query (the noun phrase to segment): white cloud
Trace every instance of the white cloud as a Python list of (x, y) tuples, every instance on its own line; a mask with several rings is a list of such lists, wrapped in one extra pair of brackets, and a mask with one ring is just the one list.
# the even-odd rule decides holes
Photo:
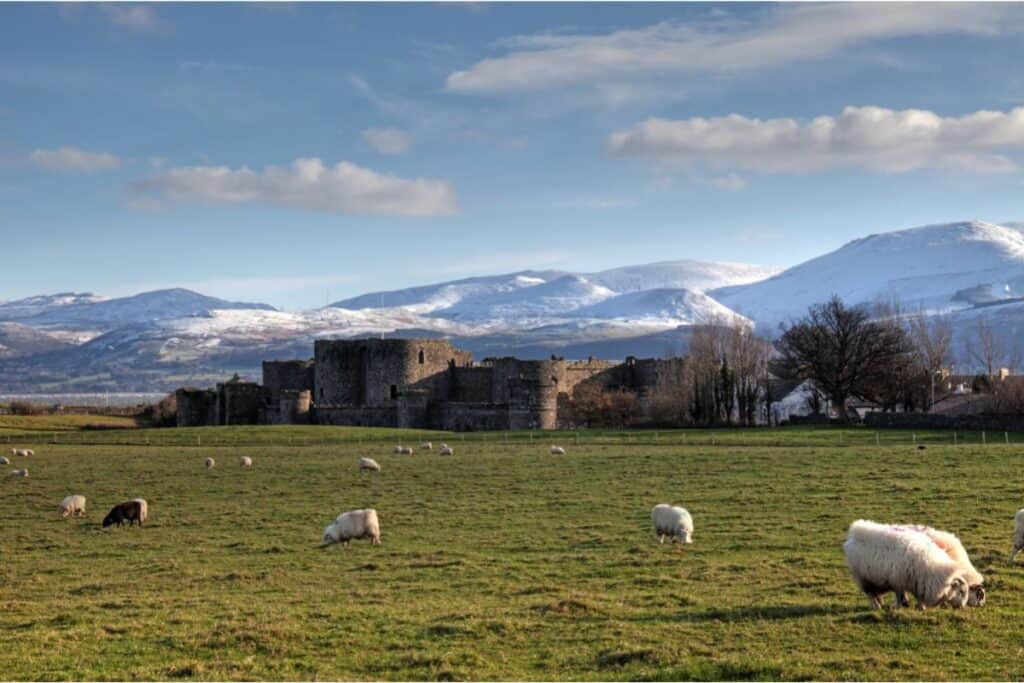
[(759, 23), (722, 19), (684, 24), (665, 22), (638, 29), (625, 29), (602, 35), (544, 34), (506, 39), (502, 44), (513, 51), (481, 61), (446, 78), (447, 90), (462, 93), (491, 93), (536, 90), (582, 83), (616, 80), (626, 82), (640, 75), (722, 73), (770, 68), (799, 61), (822, 58), (867, 41), (951, 33), (986, 35), (1020, 31), (1024, 25), (1024, 12), (1019, 5), (995, 3), (942, 3), (928, 4), (834, 3), (830, 4), (796, 4), (762, 13)]
[(413, 141), (411, 135), (401, 129), (390, 127), (392, 128), (376, 128), (363, 130), (361, 134), (363, 140), (381, 154), (394, 155), (405, 154), (411, 147)]
[(1007, 112), (979, 111), (960, 117), (944, 117), (927, 110), (894, 110), (878, 107), (846, 107), (838, 117), (824, 116), (805, 121), (788, 118), (762, 120), (734, 114), (722, 117), (675, 120), (651, 118), (627, 130), (615, 132), (608, 137), (608, 148), (614, 156), (633, 156), (683, 164), (704, 163), (717, 167), (743, 169), (767, 173), (805, 173), (840, 168), (858, 168), (887, 173), (900, 173), (922, 168), (946, 168), (979, 173), (1011, 172), (1017, 169), (1017, 163), (1005, 155), (1010, 150), (1024, 148), (1024, 106)]
[(90, 172), (115, 168), (122, 164), (122, 159), (112, 154), (104, 152), (90, 152), (74, 147), (66, 146), (50, 150), (38, 149), (29, 154), (29, 161), (34, 165), (49, 170), (79, 172)]
[(244, 167), (236, 170), (223, 166), (200, 166), (172, 168), (150, 179), (135, 184), (129, 188), (129, 195), (180, 202), (201, 202), (225, 204), (267, 204), (350, 214), (380, 214), (414, 216), (446, 215), (457, 211), (454, 188), (446, 181), (425, 179), (405, 179), (372, 171), (344, 161), (330, 167), (317, 158), (299, 158), (286, 167), (268, 166), (259, 173)]
[(152, 31), (162, 27), (162, 23), (153, 6), (148, 4), (132, 4), (120, 3), (106, 3), (98, 6), (110, 22), (117, 26), (138, 31)]

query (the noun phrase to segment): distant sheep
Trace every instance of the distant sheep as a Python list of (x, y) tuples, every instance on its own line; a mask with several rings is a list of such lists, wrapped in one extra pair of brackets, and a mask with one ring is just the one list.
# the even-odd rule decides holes
[(81, 495), (69, 495), (63, 499), (59, 506), (58, 511), (61, 518), (84, 516), (86, 512), (86, 498)]
[(374, 460), (370, 458), (366, 457), (361, 457), (358, 464), (360, 471), (367, 470), (379, 472), (381, 471), (381, 466)]
[(241, 456), (239, 459), (240, 466), (245, 469), (251, 469), (253, 466), (253, 462), (251, 457), (247, 456)]
[(414, 451), (411, 447), (398, 445), (394, 450), (394, 454), (403, 455), (412, 455)]
[[(927, 536), (955, 562), (964, 570), (964, 577), (968, 583), (969, 589), (968, 606), (984, 606), (986, 599), (986, 592), (983, 586), (984, 578), (976, 569), (971, 562), (968, 553), (956, 535), (930, 527), (921, 525), (896, 526), (896, 528), (904, 528), (922, 533)], [(896, 599), (901, 606), (908, 606), (909, 602), (905, 593), (896, 595)]]
[(102, 525), (104, 528), (115, 524), (120, 527), (127, 521), (130, 527), (137, 522), (141, 527), (148, 517), (148, 502), (142, 499), (135, 499), (115, 505), (104, 519)]
[(12, 448), (11, 450), (12, 456), (19, 457), (27, 457), (35, 454), (32, 449), (24, 449)]
[(420, 444), (420, 448), (426, 450), (432, 450), (432, 443), (428, 441), (429, 442), (424, 442)]
[(207, 457), (205, 460), (205, 465), (206, 469), (213, 469), (215, 466), (215, 459), (211, 457)]
[(550, 448), (550, 454), (555, 455), (565, 455), (566, 453), (565, 449), (561, 447), (553, 444)]
[(661, 543), (664, 543), (666, 536), (674, 541), (687, 544), (692, 543), (693, 523), (690, 513), (684, 508), (667, 504), (658, 504), (651, 510), (651, 516), (655, 531), (659, 538)]
[(1024, 509), (1020, 509), (1015, 514), (1015, 525), (1013, 537), (1013, 542), (1010, 561), (1013, 562), (1017, 554), (1024, 549)]
[(28, 469), (23, 469), (13, 470), (8, 473), (8, 477), (17, 478), (27, 478), (29, 475)]
[(376, 509), (359, 509), (340, 514), (335, 521), (324, 529), (321, 547), (326, 547), (336, 543), (347, 544), (353, 539), (369, 538), (372, 545), (380, 544), (380, 527)]
[(899, 597), (903, 592), (914, 595), (919, 610), (945, 604), (957, 608), (967, 606), (970, 591), (965, 569), (955, 561), (924, 533), (910, 529), (875, 523), (867, 520), (857, 520), (851, 524), (843, 549), (854, 580), (876, 609), (882, 608), (881, 595), (892, 590)]
[(454, 454), (453, 448), (447, 445), (445, 445), (439, 450), (438, 455), (441, 456), (453, 456)]
[(6, 465), (10, 464), (10, 460), (8, 458), (0, 456), (0, 465)]

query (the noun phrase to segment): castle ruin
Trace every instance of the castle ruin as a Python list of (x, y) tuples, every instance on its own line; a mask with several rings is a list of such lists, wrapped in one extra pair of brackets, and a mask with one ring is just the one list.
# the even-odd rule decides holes
[(357, 339), (353, 340), (316, 340), (313, 360), (263, 361), (261, 385), (235, 377), (213, 389), (182, 388), (177, 391), (177, 426), (252, 424), (312, 424), (422, 428), (455, 431), (538, 429), (555, 429), (564, 425), (559, 412), (578, 386), (589, 384), (605, 389), (624, 389), (637, 392), (641, 399), (680, 374), (683, 359), (627, 359), (624, 363), (595, 359), (569, 361), (554, 357), (548, 360), (522, 360), (511, 357), (488, 358), (476, 363), (470, 354), (441, 339)]

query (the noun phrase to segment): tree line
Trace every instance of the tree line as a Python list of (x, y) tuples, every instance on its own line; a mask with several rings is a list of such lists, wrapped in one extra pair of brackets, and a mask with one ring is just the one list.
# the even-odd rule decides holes
[[(836, 297), (810, 307), (805, 316), (782, 327), (774, 342), (757, 335), (751, 326), (734, 322), (697, 326), (689, 331), (688, 352), (667, 377), (659, 377), (656, 387), (641, 394), (628, 390), (611, 390), (582, 382), (564, 406), (566, 421), (577, 426), (624, 427), (628, 426), (753, 425), (771, 422), (770, 404), (783, 397), (771, 395), (779, 380), (801, 383), (809, 380), (814, 388), (811, 402), (831, 402), (840, 420), (848, 419), (846, 407), (851, 399), (874, 403), (883, 410), (930, 411), (937, 400), (937, 384), (954, 362), (954, 327), (947, 316), (904, 311), (894, 303), (850, 306)], [(1015, 382), (998, 381), (1001, 368), (1017, 369), (1020, 359), (1017, 348), (996, 333), (985, 319), (980, 316), (962, 344), (974, 367), (982, 369), (972, 381), (973, 389), (990, 393), (993, 411), (1024, 414), (1024, 388)]]

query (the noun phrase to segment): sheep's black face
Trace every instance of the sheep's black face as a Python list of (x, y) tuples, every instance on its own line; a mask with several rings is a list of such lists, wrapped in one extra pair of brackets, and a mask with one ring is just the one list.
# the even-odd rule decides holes
[(980, 607), (985, 605), (986, 601), (986, 592), (983, 586), (979, 585), (970, 587), (968, 602), (968, 606)]
[(104, 518), (102, 525), (105, 528), (112, 525), (116, 523), (116, 521), (113, 515), (109, 515)]

